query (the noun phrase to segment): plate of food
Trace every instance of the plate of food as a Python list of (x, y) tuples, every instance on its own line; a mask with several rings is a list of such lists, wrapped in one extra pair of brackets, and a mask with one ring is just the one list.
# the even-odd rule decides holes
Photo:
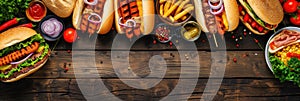
[(287, 81), (291, 81), (295, 83), (296, 85), (300, 86), (300, 28), (296, 27), (286, 27), (281, 29), (272, 35), (268, 41), (265, 50), (265, 58), (268, 66), (275, 76), (275, 78), (277, 78), (282, 82)]

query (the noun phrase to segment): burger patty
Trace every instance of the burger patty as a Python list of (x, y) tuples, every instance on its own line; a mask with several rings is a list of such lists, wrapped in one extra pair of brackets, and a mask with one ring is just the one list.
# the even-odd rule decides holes
[[(90, 16), (90, 13), (86, 13), (82, 15), (81, 23), (80, 26), (80, 30), (83, 32), (89, 32), (87, 33), (91, 34), (95, 33), (98, 29), (99, 31), (100, 23), (96, 24), (98, 23), (93, 23), (88, 21), (88, 17)], [(92, 10), (93, 12), (94, 13), (95, 13), (101, 16), (102, 18), (104, 5), (106, 1), (107, 0), (98, 0), (98, 4), (94, 6), (90, 5), (87, 5), (85, 9), (83, 10)], [(91, 19), (92, 20), (99, 20), (96, 16), (92, 16)]]
[(29, 54), (34, 52), (37, 51), (38, 47), (39, 47), (39, 43), (37, 42), (35, 42), (29, 46), (26, 47), (21, 49), (22, 50), (18, 50), (5, 56), (1, 58), (0, 59), (0, 66), (6, 65), (14, 61), (19, 60), (25, 56), (29, 55)]
[(39, 66), (45, 62), (48, 58), (50, 54), (50, 49), (47, 54), (43, 59), (32, 66), (27, 67), (23, 67), (22, 70), (21, 70), (18, 72), (14, 72), (10, 77), (6, 78), (0, 78), (1, 81), (4, 81), (12, 79), (17, 77), (22, 74), (26, 73), (35, 68)]
[[(138, 8), (137, 1), (135, 0), (118, 0), (119, 6), (118, 13), (122, 19), (121, 23), (125, 23), (127, 20), (132, 19), (136, 17), (140, 17)], [(124, 29), (127, 36), (133, 36), (133, 34), (136, 34), (134, 35), (139, 36), (141, 32), (140, 29), (140, 23), (136, 23), (136, 26), (134, 27), (127, 27)]]

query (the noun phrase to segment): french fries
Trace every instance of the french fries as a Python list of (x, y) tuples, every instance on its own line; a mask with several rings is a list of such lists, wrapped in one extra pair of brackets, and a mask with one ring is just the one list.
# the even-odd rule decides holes
[(173, 23), (176, 22), (181, 22), (187, 19), (190, 15), (189, 13), (193, 11), (195, 9), (193, 3), (192, 5), (191, 0), (159, 0), (159, 13), (163, 18), (168, 20)]

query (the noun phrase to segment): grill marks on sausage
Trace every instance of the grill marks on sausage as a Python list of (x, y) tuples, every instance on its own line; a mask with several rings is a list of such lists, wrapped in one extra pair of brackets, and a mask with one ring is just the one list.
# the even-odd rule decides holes
[(210, 13), (210, 8), (208, 2), (208, 0), (202, 0), (202, 4), (204, 15), (206, 21), (206, 25), (208, 28), (209, 32), (213, 34), (218, 32), (217, 31), (215, 16), (214, 15)]
[[(92, 34), (99, 30), (99, 28), (101, 24), (102, 23), (93, 23), (88, 21), (88, 17), (89, 17), (91, 12), (85, 14), (84, 15), (83, 13), (80, 26), (80, 31), (81, 29), (82, 33), (88, 32), (86, 33)], [(92, 10), (93, 12), (94, 13), (95, 13), (101, 16), (102, 18), (104, 5), (106, 1), (107, 0), (98, 0), (98, 4), (93, 6), (91, 5), (86, 5), (85, 11), (86, 10)], [(96, 16), (91, 16), (91, 18), (90, 19), (95, 21), (99, 21), (99, 18)]]
[(37, 51), (38, 47), (39, 47), (39, 43), (37, 42), (35, 42), (29, 46), (26, 47), (21, 49), (22, 50), (18, 50), (7, 55), (1, 58), (0, 59), (0, 66), (6, 65), (14, 61), (19, 60), (25, 56), (26, 56), (33, 52)]
[[(136, 0), (118, 0), (119, 6), (118, 13), (122, 18), (121, 23), (125, 23), (127, 20), (136, 18), (140, 16), (139, 13), (139, 12)], [(124, 28), (125, 33), (129, 38), (133, 37), (133, 35), (139, 36), (141, 32), (140, 29), (140, 23), (136, 23), (136, 26), (134, 27), (128, 27)]]

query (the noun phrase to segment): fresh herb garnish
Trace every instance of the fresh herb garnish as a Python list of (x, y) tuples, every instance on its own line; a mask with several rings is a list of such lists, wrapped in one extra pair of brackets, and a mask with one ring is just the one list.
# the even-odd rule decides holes
[(0, 5), (0, 24), (1, 24), (6, 21), (13, 18), (18, 14), (20, 13), (24, 13), (26, 8), (28, 8), (29, 4), (32, 1), (30, 0), (1, 0)]

